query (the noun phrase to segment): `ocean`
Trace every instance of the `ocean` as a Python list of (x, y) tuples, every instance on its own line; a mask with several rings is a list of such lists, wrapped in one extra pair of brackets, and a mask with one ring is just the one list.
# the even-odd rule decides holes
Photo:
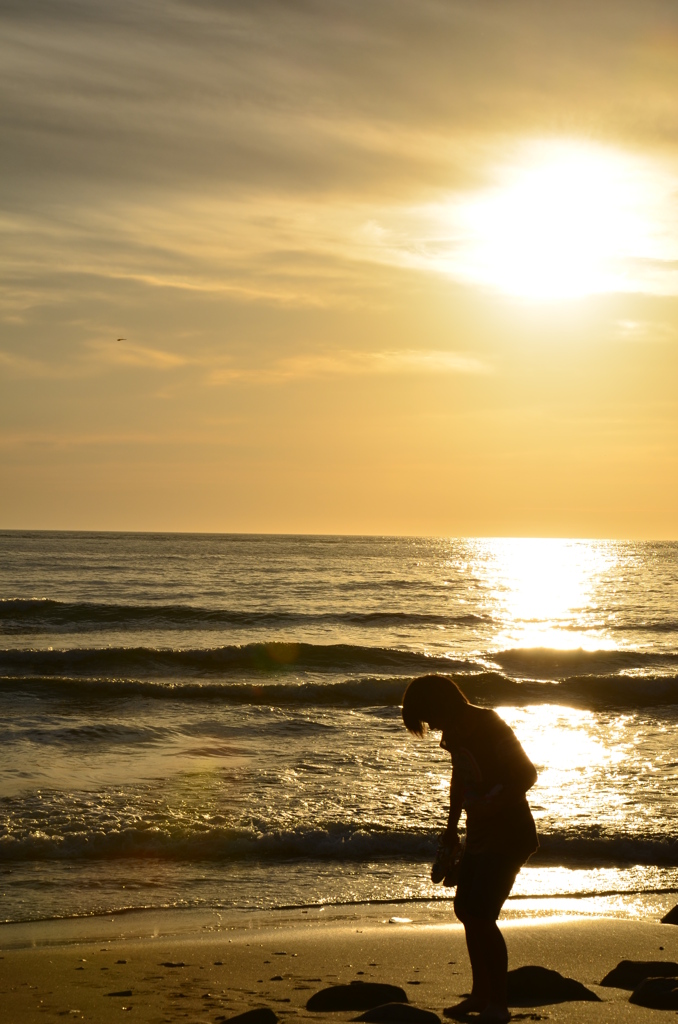
[(656, 916), (678, 902), (678, 544), (570, 540), (481, 540), (351, 537), (2, 532), (0, 544), (0, 921), (37, 921), (159, 909), (240, 911), (416, 901), (452, 916), (451, 891), (431, 884), (428, 870), (444, 823), (451, 767), (435, 736), (413, 739), (402, 726), (399, 704), (409, 679), (429, 671), (451, 674), (475, 703), (496, 708), (517, 734), (540, 775), (529, 795), (542, 845), (520, 874), (504, 915), (578, 913)]

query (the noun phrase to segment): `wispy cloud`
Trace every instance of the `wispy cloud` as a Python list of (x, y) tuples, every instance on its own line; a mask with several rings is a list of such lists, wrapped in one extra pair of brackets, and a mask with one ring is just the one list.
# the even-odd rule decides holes
[(75, 380), (96, 376), (116, 368), (143, 369), (161, 371), (171, 370), (186, 366), (191, 360), (187, 357), (159, 349), (132, 344), (121, 341), (90, 341), (81, 349), (71, 352), (66, 359), (62, 353), (57, 353), (57, 358), (43, 358), (26, 357), (11, 351), (0, 350), (0, 364), (5, 370), (7, 376), (16, 379), (40, 379)]
[(436, 350), (410, 350), (388, 350), (368, 352), (343, 350), (300, 354), (277, 360), (262, 368), (242, 367), (230, 365), (213, 369), (209, 374), (209, 380), (216, 385), (240, 380), (262, 383), (278, 383), (301, 379), (339, 376), (441, 374), (480, 374), (489, 372), (490, 367), (477, 357), (466, 353)]
[(137, 367), (164, 370), (185, 366), (190, 361), (188, 357), (171, 352), (143, 346), (131, 343), (124, 339), (119, 339), (115, 341), (96, 341), (89, 343), (89, 349), (94, 362), (115, 366)]
[(342, 349), (299, 353), (268, 360), (262, 365), (254, 366), (248, 362), (215, 353), (196, 353), (189, 356), (133, 343), (121, 339), (113, 341), (92, 340), (69, 362), (56, 363), (45, 360), (27, 358), (0, 350), (0, 363), (16, 378), (77, 379), (119, 369), (165, 372), (190, 367), (197, 371), (197, 379), (212, 385), (240, 381), (252, 384), (272, 384), (311, 378), (364, 375), (427, 374), (481, 374), (490, 372), (491, 366), (473, 354), (446, 350), (421, 350), (415, 349), (364, 351)]
[(662, 322), (642, 320), (620, 319), (615, 324), (615, 335), (624, 341), (642, 343), (667, 343), (675, 340), (678, 333), (675, 326), (667, 322)]

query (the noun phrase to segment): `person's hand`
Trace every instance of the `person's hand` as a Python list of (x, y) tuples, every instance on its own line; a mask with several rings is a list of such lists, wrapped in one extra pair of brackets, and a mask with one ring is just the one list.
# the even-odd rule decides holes
[(431, 879), (434, 884), (437, 884), (444, 880), (449, 874), (461, 844), (456, 830), (447, 829), (440, 838), (436, 855), (431, 871)]
[(440, 841), (441, 845), (443, 845), (448, 849), (455, 851), (459, 848), (460, 844), (459, 834), (456, 828), (450, 829), (448, 827), (442, 835)]

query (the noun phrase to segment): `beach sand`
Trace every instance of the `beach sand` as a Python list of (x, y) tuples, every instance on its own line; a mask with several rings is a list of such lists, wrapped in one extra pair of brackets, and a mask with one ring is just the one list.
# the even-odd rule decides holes
[[(269, 1006), (284, 1021), (323, 1018), (342, 1022), (354, 1019), (357, 1013), (310, 1014), (304, 1007), (311, 994), (325, 986), (357, 980), (386, 982), (403, 986), (412, 1004), (439, 1013), (469, 989), (470, 977), (462, 930), (450, 913), (445, 922), (410, 905), (379, 905), (338, 912), (332, 909), (262, 913), (219, 918), (173, 935), (164, 934), (158, 923), (124, 921), (123, 917), (76, 923), (0, 927), (0, 1019), (8, 1024), (67, 1019), (99, 1022), (126, 1022), (210, 1024), (254, 1007)], [(627, 991), (598, 987), (602, 977), (622, 959), (678, 960), (678, 927), (647, 921), (602, 918), (563, 917), (500, 921), (507, 942), (511, 969), (528, 963), (552, 968), (585, 984), (601, 997), (602, 1003), (575, 1002), (514, 1010), (515, 1019), (577, 1022), (638, 1021), (666, 1018), (667, 1012), (630, 1005)]]

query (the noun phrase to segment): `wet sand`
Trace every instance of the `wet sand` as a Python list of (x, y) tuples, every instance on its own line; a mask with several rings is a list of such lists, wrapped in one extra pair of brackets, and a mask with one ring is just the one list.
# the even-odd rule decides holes
[[(99, 1022), (126, 1022), (214, 1024), (246, 1010), (267, 1005), (285, 1022), (297, 1019), (348, 1021), (357, 1013), (310, 1014), (304, 1007), (312, 993), (326, 986), (358, 980), (386, 982), (404, 987), (412, 1004), (439, 1013), (469, 989), (470, 977), (461, 926), (429, 919), (420, 909), (400, 906), (360, 908), (350, 913), (287, 912), (251, 914), (179, 934), (134, 937), (134, 925), (107, 937), (93, 936), (91, 920), (87, 940), (78, 935), (75, 923), (0, 927), (0, 1019), (10, 1024), (69, 1019)], [(599, 1003), (576, 1002), (515, 1009), (514, 1019), (578, 1022), (637, 1021), (667, 1019), (667, 1011), (650, 1010), (628, 1003), (628, 991), (599, 987), (599, 982), (621, 959), (678, 960), (678, 927), (643, 921), (572, 917), (513, 920), (500, 923), (508, 945), (511, 968), (531, 964), (552, 968), (585, 984), (604, 1000)]]

